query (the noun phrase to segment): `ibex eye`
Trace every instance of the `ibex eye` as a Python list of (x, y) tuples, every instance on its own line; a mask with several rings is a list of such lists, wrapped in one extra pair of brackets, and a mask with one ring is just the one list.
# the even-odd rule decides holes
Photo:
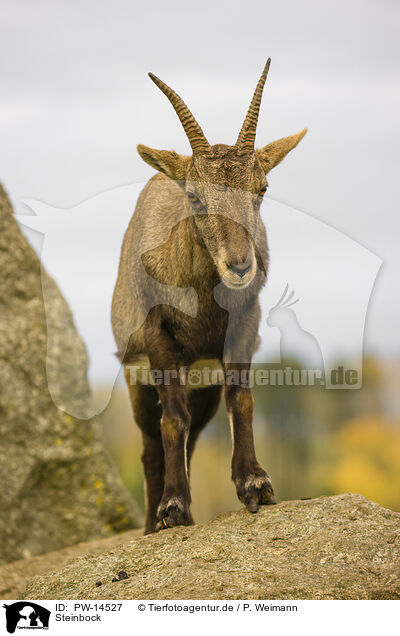
[(266, 187), (262, 188), (259, 192), (259, 196), (263, 197), (265, 195), (266, 191)]
[(188, 193), (187, 195), (189, 200), (192, 204), (201, 204), (200, 200), (192, 193)]

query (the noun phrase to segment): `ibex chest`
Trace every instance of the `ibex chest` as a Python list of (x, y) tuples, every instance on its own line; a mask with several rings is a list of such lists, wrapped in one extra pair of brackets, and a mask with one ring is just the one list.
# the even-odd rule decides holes
[(225, 337), (228, 325), (229, 317), (228, 312), (219, 306), (214, 299), (204, 299), (200, 295), (196, 315), (191, 317), (181, 312), (173, 311), (172, 319), (169, 325), (170, 332), (177, 346), (181, 348), (183, 357), (188, 364), (190, 364), (199, 358), (211, 356), (217, 358), (221, 358), (223, 354)]

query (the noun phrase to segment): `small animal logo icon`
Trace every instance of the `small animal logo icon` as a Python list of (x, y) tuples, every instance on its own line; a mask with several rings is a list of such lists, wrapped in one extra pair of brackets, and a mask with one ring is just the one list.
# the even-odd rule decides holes
[(299, 302), (299, 299), (294, 299), (295, 294), (294, 290), (289, 293), (289, 286), (287, 283), (284, 291), (275, 306), (270, 309), (267, 319), (268, 326), (278, 328), (280, 332), (280, 355), (282, 364), (289, 363), (295, 361), (304, 369), (317, 370), (324, 372), (324, 362), (320, 346), (316, 338), (302, 327), (295, 312), (291, 307)]
[(3, 606), (6, 611), (6, 626), (8, 633), (13, 634), (17, 628), (26, 629), (48, 629), (51, 611), (35, 603), (28, 601), (21, 601), (10, 604), (4, 604)]

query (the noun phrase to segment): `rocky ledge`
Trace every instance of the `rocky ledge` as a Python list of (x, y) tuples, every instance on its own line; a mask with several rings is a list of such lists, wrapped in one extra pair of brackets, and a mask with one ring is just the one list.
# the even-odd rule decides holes
[(58, 571), (35, 577), (28, 583), (23, 598), (35, 599), (395, 599), (400, 598), (400, 514), (387, 510), (357, 494), (343, 494), (309, 500), (288, 501), (261, 509), (258, 514), (251, 514), (244, 509), (217, 517), (214, 521), (201, 525), (164, 530), (157, 534), (133, 538), (105, 553), (82, 556), (71, 561)]

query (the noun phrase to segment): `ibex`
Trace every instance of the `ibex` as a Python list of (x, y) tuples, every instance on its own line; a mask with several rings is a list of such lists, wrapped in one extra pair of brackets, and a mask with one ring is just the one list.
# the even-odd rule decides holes
[[(150, 77), (170, 101), (178, 116), (191, 145), (193, 156), (182, 156), (173, 151), (153, 149), (139, 144), (138, 152), (142, 159), (158, 171), (142, 191), (123, 242), (118, 277), (113, 297), (112, 324), (120, 358), (124, 364), (134, 416), (143, 436), (143, 460), (147, 497), (146, 533), (169, 527), (192, 524), (189, 478), (190, 460), (199, 434), (216, 412), (223, 390), (231, 425), (233, 450), (232, 461), (232, 478), (239, 498), (250, 512), (257, 512), (259, 505), (276, 503), (271, 480), (256, 459), (252, 429), (253, 397), (242, 373), (248, 371), (257, 345), (260, 314), (258, 295), (266, 280), (268, 261), (266, 232), (260, 217), (260, 208), (267, 186), (266, 176), (302, 139), (306, 131), (272, 142), (256, 151), (254, 145), (261, 98), (270, 64), (268, 60), (256, 88), (247, 114), (235, 145), (210, 145), (195, 118), (180, 97), (167, 85), (150, 72)], [(182, 370), (204, 359), (218, 361), (224, 373), (224, 382), (191, 390), (182, 379)], [(151, 385), (130, 381), (129, 367), (139, 361), (147, 361), (154, 376), (161, 371), (168, 371), (169, 381)]]

